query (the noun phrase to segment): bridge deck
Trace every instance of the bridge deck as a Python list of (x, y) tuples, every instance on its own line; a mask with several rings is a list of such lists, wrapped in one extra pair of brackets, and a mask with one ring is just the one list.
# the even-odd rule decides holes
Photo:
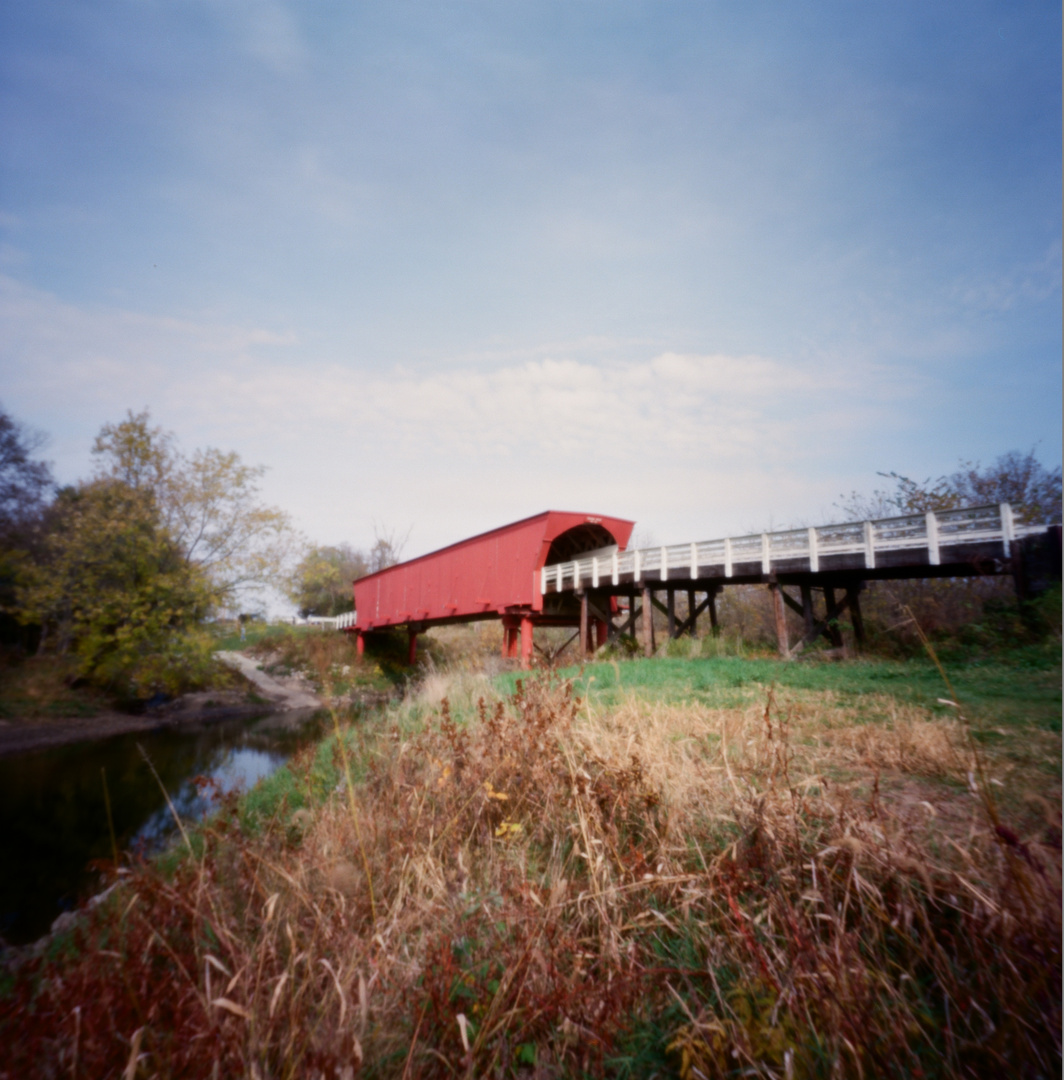
[(1045, 527), (1016, 525), (1009, 504), (1001, 504), (859, 522), (747, 535), (586, 557), (542, 567), (539, 590), (544, 594), (613, 585), (669, 582), (675, 586), (692, 582), (725, 583), (760, 582), (770, 577), (859, 570), (862, 577), (923, 577), (973, 573), (973, 567), (987, 560), (1009, 560), (1013, 542), (1028, 535), (1045, 531)]

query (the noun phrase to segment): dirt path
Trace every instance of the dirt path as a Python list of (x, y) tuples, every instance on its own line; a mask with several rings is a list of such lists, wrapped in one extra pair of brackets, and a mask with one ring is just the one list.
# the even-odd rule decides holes
[(240, 652), (217, 652), (215, 655), (218, 660), (236, 669), (281, 711), (322, 707), (322, 702), (318, 697), (304, 686), (283, 683), (262, 671), (256, 660)]

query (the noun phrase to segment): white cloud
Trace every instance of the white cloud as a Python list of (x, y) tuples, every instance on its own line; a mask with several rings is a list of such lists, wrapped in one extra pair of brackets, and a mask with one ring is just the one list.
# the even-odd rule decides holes
[(558, 345), (551, 355), (417, 371), (369, 369), (306, 359), (306, 348), (294, 333), (101, 308), (83, 309), (0, 277), (0, 327), (6, 406), (22, 419), (53, 431), (59, 466), (68, 480), (85, 471), (92, 435), (103, 422), (145, 405), (189, 447), (207, 443), (237, 449), (248, 461), (270, 465), (267, 494), (294, 513), (308, 532), (325, 540), (368, 541), (372, 521), (415, 526), (410, 548), (422, 550), (552, 505), (635, 516), (662, 538), (674, 539), (798, 516), (808, 518), (844, 486), (849, 464), (840, 450), (897, 421), (895, 397), (911, 392), (914, 384), (845, 363), (793, 364), (769, 357), (661, 353), (638, 360), (595, 362), (579, 347), (573, 359)]

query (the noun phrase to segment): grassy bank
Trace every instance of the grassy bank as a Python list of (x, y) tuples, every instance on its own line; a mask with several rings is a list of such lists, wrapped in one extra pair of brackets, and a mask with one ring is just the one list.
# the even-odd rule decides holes
[[(81, 677), (77, 660), (72, 657), (50, 656), (28, 657), (16, 650), (0, 652), (0, 721), (30, 721), (45, 726), (51, 721), (81, 718), (89, 719), (107, 712), (141, 715), (147, 706), (171, 700), (162, 696), (145, 700), (106, 690), (91, 684)], [(251, 689), (244, 678), (222, 664), (212, 663), (204, 666), (199, 679), (188, 687), (188, 691), (207, 690), (230, 693), (240, 700), (249, 696)]]
[[(51, 1075), (498, 1076), (1057, 1076), (1060, 1071), (1060, 800), (1037, 760), (1015, 761), (1006, 745), (974, 743), (956, 709), (937, 714), (918, 703), (922, 693), (856, 664), (809, 669), (760, 662), (667, 660), (587, 667), (578, 686), (541, 677), (508, 687), (471, 675), (431, 675), (416, 695), (311, 750), (192, 837), (192, 853), (166, 867), (142, 866), (84, 926), (68, 959), (22, 969), (0, 1006), (1, 1076)], [(1059, 732), (1040, 720), (1028, 727), (1059, 760)]]
[(0, 719), (25, 718), (45, 721), (58, 718), (90, 716), (111, 706), (111, 700), (101, 692), (92, 688), (74, 685), (76, 672), (75, 665), (66, 659), (53, 657), (28, 659), (17, 649), (0, 650)]
[[(769, 686), (831, 694), (860, 720), (869, 698), (883, 695), (945, 715), (950, 709), (939, 701), (947, 695), (941, 674), (929, 658), (900, 661), (875, 659), (842, 662), (782, 663), (773, 658), (667, 657), (594, 663), (564, 668), (558, 674), (573, 679), (578, 693), (590, 693), (592, 699), (609, 705), (634, 692), (645, 700), (669, 702), (692, 701), (715, 707), (741, 706), (764, 694)], [(1060, 645), (1011, 651), (981, 662), (946, 663), (947, 675), (972, 719), (984, 727), (1034, 728), (1059, 733), (1061, 729), (1061, 686)], [(519, 674), (502, 675), (503, 685), (512, 689)]]

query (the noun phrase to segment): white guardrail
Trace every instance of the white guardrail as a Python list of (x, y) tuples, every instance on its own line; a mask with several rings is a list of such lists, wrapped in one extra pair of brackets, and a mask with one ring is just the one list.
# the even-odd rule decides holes
[(857, 522), (764, 533), (621, 552), (614, 548), (588, 553), (575, 560), (542, 567), (540, 574), (540, 591), (545, 594), (550, 585), (557, 591), (584, 586), (596, 587), (606, 578), (615, 586), (623, 575), (632, 575), (631, 580), (638, 583), (649, 572), (661, 581), (699, 578), (705, 570), (722, 569), (724, 578), (732, 578), (734, 565), (760, 563), (761, 573), (770, 574), (776, 561), (806, 559), (811, 573), (819, 572), (819, 560), (829, 556), (863, 554), (865, 568), (875, 569), (877, 553), (926, 548), (930, 565), (941, 565), (941, 548), (961, 544), (1001, 542), (1007, 557), (1013, 540), (1044, 531), (1045, 526), (1015, 525), (1010, 504), (999, 504)]
[(347, 612), (335, 617), (312, 616), (307, 616), (305, 622), (309, 625), (313, 625), (328, 629), (341, 630), (355, 626), (356, 616), (356, 612)]

